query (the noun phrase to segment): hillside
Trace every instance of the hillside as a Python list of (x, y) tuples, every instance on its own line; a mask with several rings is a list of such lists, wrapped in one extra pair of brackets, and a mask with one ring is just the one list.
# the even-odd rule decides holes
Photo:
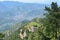
[(45, 9), (44, 6), (41, 4), (37, 4), (33, 3), (29, 4), (31, 3), (19, 3), (18, 5), (18, 2), (10, 2), (4, 1), (6, 2), (1, 2), (0, 5), (1, 3), (0, 7), (3, 9), (0, 9), (1, 11), (0, 15), (1, 13), (0, 19), (1, 17), (0, 21), (1, 19), (0, 26), (0, 40), (60, 40), (60, 9), (59, 5), (55, 2), (52, 2), (50, 6), (45, 6)]

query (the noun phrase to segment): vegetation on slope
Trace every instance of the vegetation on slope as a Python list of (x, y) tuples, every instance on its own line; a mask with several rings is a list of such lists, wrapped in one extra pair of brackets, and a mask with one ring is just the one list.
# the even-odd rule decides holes
[[(5, 35), (5, 40), (60, 40), (60, 7), (58, 7), (57, 3), (52, 2), (51, 7), (45, 7), (45, 11), (47, 11), (47, 13), (46, 13), (44, 18), (36, 18), (26, 23), (27, 22), (22, 23), (22, 26), (18, 28), (19, 29), (11, 33), (12, 34), (6, 37)], [(16, 25), (17, 27), (21, 25)]]

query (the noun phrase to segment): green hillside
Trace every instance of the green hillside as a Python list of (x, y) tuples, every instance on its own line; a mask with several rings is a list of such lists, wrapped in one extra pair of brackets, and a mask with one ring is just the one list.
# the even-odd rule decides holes
[(17, 23), (14, 25), (13, 25), (11, 29), (6, 31), (7, 32), (0, 33), (0, 40), (60, 40), (60, 7), (56, 4), (58, 3), (52, 2), (50, 7), (45, 6), (46, 15), (45, 13), (44, 16), (46, 16), (42, 18), (38, 17), (35, 18), (31, 20), (25, 20), (21, 22)]

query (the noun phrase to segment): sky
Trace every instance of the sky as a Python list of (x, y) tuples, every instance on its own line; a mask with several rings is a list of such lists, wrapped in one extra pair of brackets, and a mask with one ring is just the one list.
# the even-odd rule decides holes
[(48, 4), (49, 3), (50, 4), (52, 2), (58, 2), (60, 5), (60, 0), (0, 0), (1, 1), (15, 1), (27, 3), (43, 3)]

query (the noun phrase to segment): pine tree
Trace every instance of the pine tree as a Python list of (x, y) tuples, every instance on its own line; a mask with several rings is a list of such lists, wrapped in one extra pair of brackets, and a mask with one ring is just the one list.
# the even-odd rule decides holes
[[(57, 34), (58, 36), (57, 32), (60, 31), (58, 29), (60, 26), (60, 9), (57, 4), (57, 3), (52, 2), (51, 7), (45, 7), (45, 9), (47, 12), (45, 15), (47, 16), (45, 17), (46, 19), (45, 23), (44, 23), (47, 28), (46, 28), (49, 33), (47, 34), (51, 33), (48, 31), (53, 31), (54, 34), (52, 35), (56, 38), (54, 39), (57, 39)], [(49, 28), (50, 28), (50, 29), (49, 30)]]

